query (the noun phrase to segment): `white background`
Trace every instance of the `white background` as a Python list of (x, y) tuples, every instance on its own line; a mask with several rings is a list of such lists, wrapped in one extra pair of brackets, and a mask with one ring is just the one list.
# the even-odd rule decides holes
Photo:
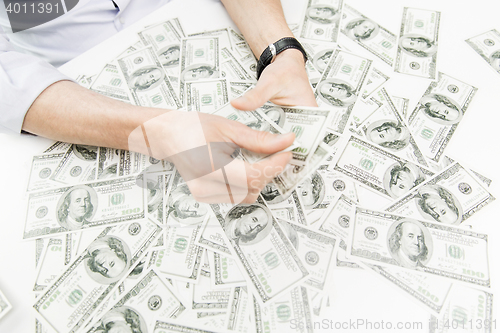
[[(494, 196), (498, 196), (500, 183), (500, 144), (498, 139), (500, 132), (500, 75), (491, 69), (488, 64), (467, 45), (464, 40), (495, 28), (500, 31), (500, 2), (495, 0), (456, 1), (446, 0), (353, 0), (346, 2), (396, 35), (399, 31), (401, 20), (402, 8), (406, 6), (441, 11), (441, 19), (438, 60), (438, 70), (472, 85), (479, 89), (450, 143), (446, 154), (494, 180), (490, 190)], [(42, 138), (26, 136), (11, 136), (0, 134), (0, 225), (0, 288), (15, 308), (0, 321), (0, 332), (34, 332), (34, 321), (32, 313), (35, 246), (33, 241), (22, 241), (22, 233), (26, 208), (25, 192), (32, 156), (50, 145), (51, 141)], [(366, 320), (373, 322), (421, 322), (424, 329), (406, 330), (392, 330), (403, 332), (428, 332), (429, 314), (411, 299), (398, 290), (366, 271), (341, 269), (336, 271), (332, 282), (332, 295), (329, 308), (324, 311), (322, 317), (335, 322)], [(65, 69), (68, 73), (77, 74), (90, 70), (89, 74), (93, 74), (106, 61), (115, 55), (106, 50), (117, 52), (131, 43), (132, 30), (165, 19), (179, 17), (187, 33), (224, 27), (233, 24), (219, 2), (214, 0), (176, 0), (143, 22), (131, 27), (129, 35), (116, 38), (76, 61)], [(496, 200), (467, 221), (475, 230), (489, 234), (489, 256), (492, 279), (493, 293), (498, 289), (500, 262), (497, 257), (500, 252), (499, 218), (500, 200)], [(398, 75), (390, 73), (394, 83), (390, 85), (391, 91), (397, 96), (410, 98), (410, 111), (429, 84), (430, 80)], [(282, 0), (289, 23), (298, 23), (304, 5), (303, 1)], [(360, 192), (360, 201), (366, 205), (375, 205), (369, 200), (369, 193)], [(341, 329), (340, 332), (365, 332), (370, 330), (360, 327), (356, 329)]]

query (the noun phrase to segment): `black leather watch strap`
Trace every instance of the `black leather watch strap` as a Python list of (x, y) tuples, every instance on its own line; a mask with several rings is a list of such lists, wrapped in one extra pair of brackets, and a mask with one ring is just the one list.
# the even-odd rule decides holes
[(302, 46), (296, 38), (290, 37), (285, 37), (270, 45), (263, 51), (259, 59), (257, 66), (257, 79), (259, 79), (262, 72), (274, 59), (278, 54), (288, 49), (292, 48), (297, 49), (303, 53), (305, 63), (307, 60), (307, 56), (305, 51)]

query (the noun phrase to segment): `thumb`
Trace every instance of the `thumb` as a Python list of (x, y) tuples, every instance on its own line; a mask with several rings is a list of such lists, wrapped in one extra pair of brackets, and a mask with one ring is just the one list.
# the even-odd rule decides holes
[(295, 138), (295, 134), (291, 132), (289, 133), (279, 135), (264, 131), (259, 131), (252, 129), (245, 125), (234, 127), (232, 141), (240, 147), (258, 153), (271, 154), (288, 148), (293, 142)]
[(273, 89), (266, 84), (263, 80), (257, 82), (257, 85), (252, 89), (248, 91), (242, 96), (232, 101), (231, 102), (232, 106), (240, 110), (244, 110), (248, 111), (257, 109), (266, 103), (274, 94)]

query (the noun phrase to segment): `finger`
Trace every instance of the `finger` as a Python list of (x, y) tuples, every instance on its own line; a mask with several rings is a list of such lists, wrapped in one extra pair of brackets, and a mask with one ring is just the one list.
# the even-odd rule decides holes
[(285, 168), (292, 158), (292, 152), (285, 152), (283, 153), (275, 154), (257, 163), (250, 165), (247, 169), (247, 175), (249, 191), (251, 193), (260, 192), (264, 187), (268, 183), (281, 173)]
[(238, 109), (247, 111), (254, 110), (260, 107), (274, 96), (276, 93), (275, 87), (269, 85), (266, 80), (260, 80), (254, 88), (248, 91), (242, 96), (232, 101), (231, 102), (232, 106)]
[(232, 127), (232, 135), (231, 140), (240, 147), (258, 153), (271, 154), (285, 149), (292, 145), (295, 138), (295, 133), (290, 133), (279, 135), (264, 131), (259, 131), (252, 129), (244, 125), (242, 126), (236, 126)]

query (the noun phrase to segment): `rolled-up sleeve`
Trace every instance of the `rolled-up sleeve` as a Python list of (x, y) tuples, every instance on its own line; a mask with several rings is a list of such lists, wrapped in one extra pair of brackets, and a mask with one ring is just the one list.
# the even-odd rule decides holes
[(26, 113), (37, 97), (50, 85), (58, 81), (71, 79), (61, 73), (54, 67), (45, 61), (35, 56), (22, 53), (16, 50), (0, 28), (0, 132), (7, 133), (20, 133)]

